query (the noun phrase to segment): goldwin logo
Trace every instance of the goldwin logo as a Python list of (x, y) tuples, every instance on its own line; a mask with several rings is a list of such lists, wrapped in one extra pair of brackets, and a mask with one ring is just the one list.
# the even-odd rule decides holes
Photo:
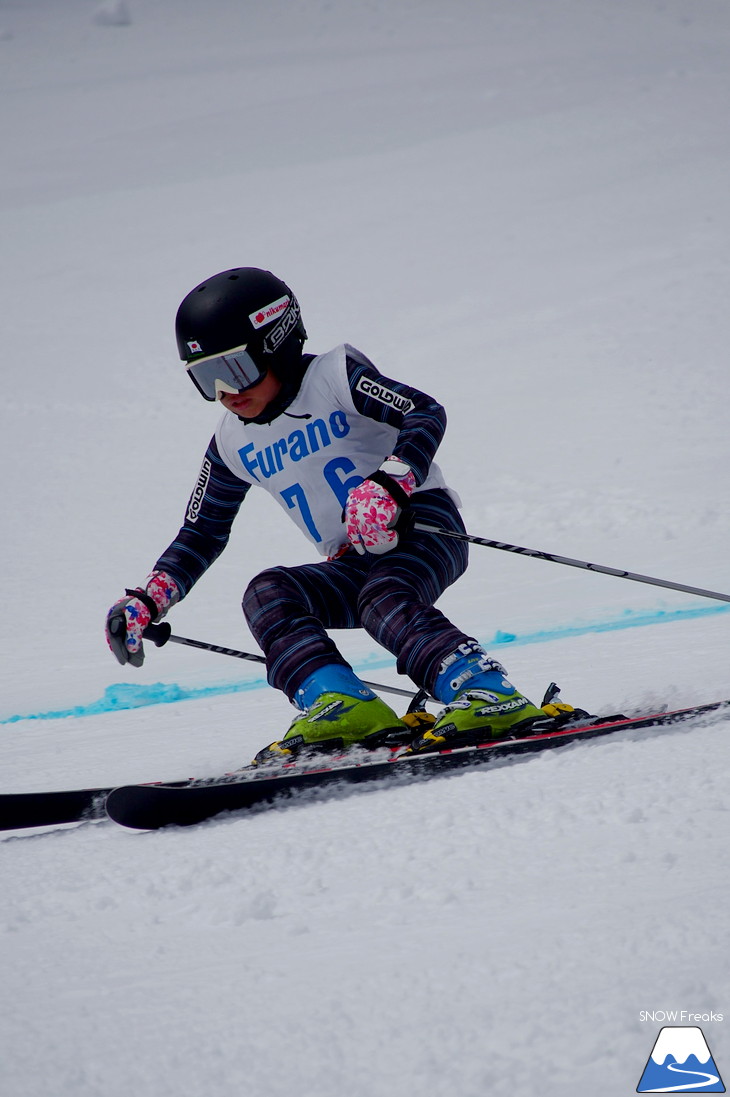
[(358, 391), (383, 404), (388, 405), (405, 414), (413, 408), (413, 403), (410, 399), (399, 394), (370, 378), (363, 376), (359, 381), (356, 387)]
[(189, 502), (186, 516), (186, 520), (193, 524), (197, 522), (201, 505), (210, 479), (212, 468), (210, 460), (206, 458), (203, 462), (197, 481)]

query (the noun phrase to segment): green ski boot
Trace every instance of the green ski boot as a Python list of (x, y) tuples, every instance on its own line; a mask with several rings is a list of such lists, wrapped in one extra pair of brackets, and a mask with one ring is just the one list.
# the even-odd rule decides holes
[(416, 753), (449, 749), (482, 743), (488, 740), (518, 733), (528, 733), (535, 720), (545, 720), (546, 714), (516, 690), (509, 694), (477, 689), (466, 689), (438, 713), (433, 727), (411, 743), (409, 752)]
[(500, 663), (490, 657), (476, 641), (470, 639), (443, 661), (434, 686), (434, 696), (446, 705), (437, 715), (435, 725), (415, 738), (408, 751), (414, 753), (450, 749), (476, 744), (509, 734), (525, 732), (536, 719), (544, 720), (546, 714), (535, 706), (506, 679), (504, 669)]
[(402, 742), (408, 738), (408, 730), (396, 713), (368, 687), (356, 677), (350, 668), (336, 663), (317, 671), (307, 679), (296, 692), (296, 704), (303, 709), (293, 720), (283, 739), (273, 742), (256, 754), (254, 764), (258, 765), (272, 761), (287, 762), (304, 752), (328, 752), (346, 749), (354, 745), (375, 748), (383, 744), (388, 737), (395, 734)]

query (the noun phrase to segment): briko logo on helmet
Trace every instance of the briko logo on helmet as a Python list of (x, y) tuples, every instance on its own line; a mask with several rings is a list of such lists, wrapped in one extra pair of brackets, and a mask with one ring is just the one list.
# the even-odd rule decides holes
[(263, 341), (263, 351), (267, 354), (275, 353), (293, 329), (297, 327), (300, 321), (301, 312), (296, 298), (287, 298), (284, 313), (280, 321), (265, 337)]

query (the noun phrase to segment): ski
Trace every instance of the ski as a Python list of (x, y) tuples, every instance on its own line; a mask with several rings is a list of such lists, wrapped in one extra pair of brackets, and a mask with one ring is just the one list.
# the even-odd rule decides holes
[(170, 825), (194, 825), (221, 813), (280, 803), (310, 791), (330, 787), (390, 781), (412, 781), (447, 773), (478, 764), (493, 764), (503, 759), (539, 752), (623, 731), (670, 726), (698, 717), (730, 709), (730, 700), (633, 717), (613, 716), (590, 718), (590, 722), (550, 730), (520, 738), (507, 738), (455, 749), (419, 754), (393, 753), (383, 760), (382, 751), (352, 761), (352, 755), (322, 756), (307, 765), (294, 762), (274, 770), (250, 768), (213, 781), (122, 786), (111, 791), (106, 799), (106, 812), (113, 821), (133, 829), (153, 830)]
[[(178, 781), (159, 784), (0, 794), (0, 831), (62, 825), (110, 817), (139, 829), (151, 829), (170, 824), (189, 825), (223, 812), (278, 801), (310, 788), (371, 782), (390, 778), (415, 779), (468, 766), (540, 751), (619, 731), (665, 726), (730, 709), (730, 700), (636, 717), (600, 717), (592, 722), (521, 739), (506, 739), (457, 750), (410, 756), (396, 753), (385, 761), (381, 755), (354, 762), (345, 755), (334, 758), (323, 756), (316, 768), (305, 769), (293, 763), (274, 774), (249, 769), (214, 781)], [(121, 818), (124, 804), (152, 804), (147, 810), (155, 819), (138, 826)], [(127, 819), (137, 812), (136, 806), (129, 806)]]
[(0, 830), (9, 830), (58, 825), (89, 819), (104, 817), (104, 803), (111, 788), (90, 788), (71, 790), (0, 794)]
[[(103, 819), (107, 818), (105, 811), (105, 801), (114, 786), (82, 789), (0, 794), (0, 831), (52, 826)], [(189, 782), (178, 782), (183, 785)]]

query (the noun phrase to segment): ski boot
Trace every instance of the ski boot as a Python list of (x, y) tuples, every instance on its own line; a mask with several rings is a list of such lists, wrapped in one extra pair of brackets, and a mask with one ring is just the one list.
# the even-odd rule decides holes
[(406, 727), (394, 711), (353, 673), (352, 669), (342, 664), (332, 664), (319, 669), (307, 678), (296, 692), (294, 702), (302, 711), (295, 717), (283, 738), (268, 745), (256, 754), (252, 764), (259, 765), (272, 761), (288, 762), (303, 754), (338, 751), (357, 745), (372, 749), (387, 744), (392, 736), (397, 743), (407, 741), (410, 737)]
[(415, 738), (408, 749), (408, 753), (420, 753), (475, 745), (490, 739), (529, 732), (537, 720), (548, 721), (545, 712), (534, 705), (506, 679), (504, 669), (497, 661), (492, 659), (474, 642), (469, 642), (446, 659), (442, 665), (434, 687), (434, 696), (446, 705), (437, 715), (434, 725)]

